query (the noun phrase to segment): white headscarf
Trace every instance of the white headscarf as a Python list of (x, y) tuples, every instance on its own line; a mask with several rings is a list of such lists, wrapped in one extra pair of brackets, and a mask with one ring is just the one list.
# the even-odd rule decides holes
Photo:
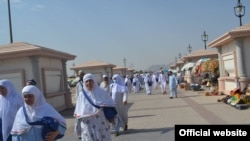
[[(94, 84), (93, 88), (92, 90), (88, 90), (84, 84), (83, 85), (83, 88), (86, 93), (91, 100), (97, 105), (102, 106), (110, 106), (115, 107), (115, 103), (106, 91), (99, 87), (93, 75), (89, 73), (90, 74), (85, 74), (83, 78), (83, 82), (84, 83), (88, 80), (93, 80)], [(84, 117), (88, 117), (94, 115), (98, 112), (101, 111), (92, 105), (91, 105), (84, 95), (83, 92), (80, 92), (78, 97), (77, 100), (75, 109), (74, 116), (78, 118)]]
[(149, 82), (147, 81), (151, 80), (150, 75), (151, 74), (147, 73), (144, 79), (144, 82)]
[[(29, 86), (25, 86), (22, 90), (22, 94), (23, 96), (27, 94), (33, 94), (35, 99), (34, 102), (35, 103), (31, 106), (25, 103), (25, 106), (28, 118), (28, 121), (33, 122), (38, 120), (46, 116), (47, 116), (51, 117), (55, 119), (62, 125), (66, 127), (66, 123), (64, 117), (61, 116), (51, 105), (47, 103), (42, 92), (37, 87), (32, 85), (27, 85)], [(26, 121), (23, 109), (21, 107), (17, 114), (14, 123), (11, 133), (14, 134), (21, 134), (27, 131), (31, 127)]]
[(23, 101), (21, 96), (17, 92), (15, 87), (12, 82), (6, 79), (2, 79), (4, 80), (0, 80), (0, 86), (2, 86), (6, 88), (7, 90), (7, 94), (5, 97), (1, 95), (0, 96), (0, 118), (2, 118), (2, 128), (3, 140), (6, 141), (8, 137), (10, 134), (11, 128), (12, 128), (15, 117), (16, 114), (19, 108), (23, 105)]
[(112, 78), (114, 82), (115, 79), (115, 83), (111, 84), (110, 88), (113, 94), (114, 93), (128, 93), (128, 89), (127, 86), (126, 86), (124, 81), (122, 77), (118, 74), (114, 74)]

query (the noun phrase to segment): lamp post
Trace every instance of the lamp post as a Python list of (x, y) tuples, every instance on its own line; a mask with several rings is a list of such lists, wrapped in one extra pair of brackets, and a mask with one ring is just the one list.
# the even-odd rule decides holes
[(179, 58), (180, 60), (182, 56), (180, 52), (179, 54)]
[(190, 43), (188, 47), (187, 47), (189, 54), (190, 54), (192, 50), (192, 46), (191, 48)]
[(237, 17), (239, 17), (240, 21), (240, 26), (242, 26), (242, 22), (241, 18), (245, 15), (245, 6), (242, 5), (240, 1), (241, 0), (238, 0), (238, 2), (236, 6), (235, 8), (234, 6), (234, 12)]
[(8, 0), (8, 12), (9, 20), (9, 24), (10, 38), (10, 43), (13, 43), (12, 28), (11, 17), (10, 1), (11, 0)]
[(204, 43), (204, 47), (206, 51), (206, 41), (208, 40), (208, 36), (204, 30), (203, 35), (201, 35), (202, 40)]
[(123, 59), (125, 71), (124, 70), (126, 76), (126, 58), (124, 56), (124, 59)]
[[(76, 73), (74, 69), (73, 72), (74, 77), (76, 77)], [(75, 65), (75, 63), (73, 61), (72, 67), (76, 66)]]

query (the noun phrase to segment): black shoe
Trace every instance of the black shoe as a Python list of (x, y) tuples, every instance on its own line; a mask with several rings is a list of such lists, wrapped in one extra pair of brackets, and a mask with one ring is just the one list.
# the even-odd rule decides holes
[(174, 97), (169, 97), (171, 99)]
[(115, 132), (114, 136), (115, 134), (115, 136), (119, 136), (119, 132)]
[(124, 131), (127, 131), (128, 126), (126, 125), (125, 124)]

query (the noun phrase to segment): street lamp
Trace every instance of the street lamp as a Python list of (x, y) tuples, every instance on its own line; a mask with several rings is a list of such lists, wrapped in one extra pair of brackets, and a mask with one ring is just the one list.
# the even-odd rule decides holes
[[(76, 77), (76, 75), (75, 70), (73, 70), (74, 75), (73, 73), (74, 77)], [(75, 65), (75, 63), (73, 61), (72, 67), (76, 66)]]
[(204, 46), (206, 51), (206, 41), (208, 40), (208, 36), (204, 30), (204, 32), (202, 36), (201, 34), (202, 41), (204, 41)]
[(188, 47), (187, 47), (189, 54), (190, 54), (192, 50), (192, 46), (191, 48), (190, 43)]
[(10, 38), (10, 43), (13, 43), (12, 28), (11, 17), (10, 1), (11, 0), (8, 0), (8, 12), (9, 20), (9, 24)]
[(124, 62), (125, 74), (126, 76), (126, 58), (124, 58), (123, 61)]
[(179, 60), (182, 56), (181, 53), (179, 53)]
[(245, 14), (245, 6), (242, 5), (240, 1), (241, 0), (238, 0), (238, 2), (236, 6), (235, 8), (234, 6), (234, 12), (237, 17), (239, 17), (240, 21), (240, 26), (242, 26), (242, 22), (241, 17), (243, 17)]

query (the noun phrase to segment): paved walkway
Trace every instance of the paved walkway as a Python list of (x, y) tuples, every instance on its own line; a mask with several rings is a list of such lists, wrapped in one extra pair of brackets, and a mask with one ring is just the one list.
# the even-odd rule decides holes
[[(128, 131), (122, 132), (119, 137), (112, 136), (113, 141), (174, 141), (174, 126), (177, 124), (250, 124), (250, 109), (243, 110), (239, 110), (229, 105), (216, 101), (225, 96), (205, 96), (203, 91), (198, 92), (186, 91), (178, 88), (178, 98), (170, 99), (167, 93), (166, 95), (161, 94), (160, 89), (156, 89), (158, 90), (153, 90), (153, 95), (148, 95), (143, 91), (137, 94), (129, 94), (129, 116)], [(60, 141), (75, 141), (79, 140), (74, 137), (73, 126), (74, 128), (74, 122), (73, 113), (74, 109), (70, 109), (62, 112), (63, 116), (66, 118), (67, 122), (68, 129), (64, 138)], [(73, 102), (75, 98), (73, 94)]]

